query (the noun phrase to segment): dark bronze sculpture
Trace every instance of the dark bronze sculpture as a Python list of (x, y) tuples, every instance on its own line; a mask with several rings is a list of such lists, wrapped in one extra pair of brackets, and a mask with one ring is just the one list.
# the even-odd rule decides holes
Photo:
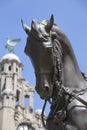
[(87, 83), (86, 79), (87, 80), (86, 76), (82, 73), (81, 73), (76, 59), (73, 50), (69, 41), (65, 34), (62, 32), (54, 22), (54, 21), (53, 14), (50, 19), (51, 20), (45, 20), (41, 22), (39, 22), (35, 20), (32, 21), (31, 28), (30, 28), (25, 24), (22, 22), (23, 27), (28, 36), (26, 45), (25, 49), (25, 53), (30, 57), (35, 70), (36, 80), (36, 89), (38, 93), (42, 99), (45, 99), (45, 101), (49, 101), (51, 105), (51, 110), (47, 119), (46, 128), (48, 130), (87, 130)]

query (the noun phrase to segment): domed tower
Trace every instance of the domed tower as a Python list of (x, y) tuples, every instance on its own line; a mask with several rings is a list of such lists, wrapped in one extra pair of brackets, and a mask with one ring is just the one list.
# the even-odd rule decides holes
[(17, 85), (17, 81), (18, 77), (20, 77), (21, 72), (22, 68), (22, 64), (21, 64), (19, 59), (15, 54), (9, 53), (11, 54), (7, 54), (1, 59), (0, 64), (0, 124), (1, 130), (7, 130), (5, 129), (9, 130), (7, 129), (11, 130), (10, 129), (16, 130), (14, 128), (14, 119), (12, 117), (14, 116), (14, 112), (16, 100), (16, 95)]
[(38, 113), (33, 111), (34, 97), (34, 88), (31, 86), (30, 85), (22, 75), (23, 66), (19, 58), (14, 53), (10, 52), (10, 53), (3, 56), (0, 62), (0, 130), (39, 130), (44, 130), (44, 129), (41, 122), (41, 117)]
[[(16, 125), (15, 127), (16, 122), (16, 120), (14, 124), (14, 118), (12, 118), (16, 116), (17, 109), (18, 111), (18, 106), (23, 109), (25, 108), (25, 104), (26, 100), (29, 100), (29, 104), (27, 101), (27, 106), (30, 111), (34, 110), (33, 109), (33, 96), (34, 90), (22, 76), (21, 74), (22, 70), (22, 64), (19, 59), (15, 54), (9, 53), (4, 56), (0, 62), (0, 125), (1, 129), (0, 130), (16, 130)], [(18, 121), (17, 122), (18, 124)]]

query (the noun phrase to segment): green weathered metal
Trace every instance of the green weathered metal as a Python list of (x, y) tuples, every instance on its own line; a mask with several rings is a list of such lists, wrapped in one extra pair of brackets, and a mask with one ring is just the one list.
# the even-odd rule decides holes
[(11, 40), (10, 38), (7, 38), (7, 42), (5, 47), (9, 50), (10, 53), (14, 53), (14, 47), (15, 47), (17, 43), (19, 43), (21, 39), (15, 39)]

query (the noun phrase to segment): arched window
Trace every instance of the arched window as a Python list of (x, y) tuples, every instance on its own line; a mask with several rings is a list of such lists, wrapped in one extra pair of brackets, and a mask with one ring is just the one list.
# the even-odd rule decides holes
[(11, 66), (9, 66), (9, 71), (11, 71)]
[(24, 105), (25, 107), (29, 107), (29, 95), (25, 95), (24, 100)]
[(16, 72), (18, 72), (18, 68), (16, 68)]
[(16, 92), (16, 106), (19, 105), (19, 101), (20, 91), (18, 89)]
[(18, 126), (17, 130), (34, 130), (32, 127), (26, 124), (22, 124)]

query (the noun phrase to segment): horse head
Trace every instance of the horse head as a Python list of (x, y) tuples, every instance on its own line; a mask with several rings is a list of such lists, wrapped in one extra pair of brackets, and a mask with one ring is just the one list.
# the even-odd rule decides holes
[[(62, 74), (61, 72), (61, 80), (64, 85), (76, 89), (74, 88), (82, 87), (83, 85), (83, 78), (80, 71), (76, 60), (74, 54), (73, 50), (69, 41), (65, 34), (60, 30), (56, 24), (54, 24), (54, 19), (53, 14), (50, 19), (51, 20), (44, 20), (41, 22), (35, 21), (37, 20), (32, 20), (31, 27), (27, 26), (22, 20), (22, 24), (23, 28), (27, 34), (28, 35), (25, 49), (25, 53), (29, 56), (31, 60), (35, 70), (36, 80), (36, 89), (38, 93), (42, 99), (48, 99), (52, 97), (53, 96), (54, 86), (54, 80), (57, 81), (59, 81), (60, 76), (59, 72), (60, 66), (61, 63)], [(55, 80), (54, 77), (54, 72), (55, 74)]]
[(24, 24), (23, 20), (22, 23), (23, 27), (28, 36), (27, 39), (27, 41), (25, 49), (25, 53), (29, 56), (31, 60), (35, 70), (36, 80), (36, 89), (39, 94), (40, 94), (41, 98), (47, 99), (52, 96), (53, 87), (52, 84), (52, 79), (53, 67), (53, 63), (52, 46), (52, 40), (50, 34), (50, 32), (53, 26), (54, 22), (53, 14), (50, 19), (51, 20), (45, 20), (41, 22), (41, 23), (35, 20), (32, 20), (31, 27), (30, 29), (26, 24)]

